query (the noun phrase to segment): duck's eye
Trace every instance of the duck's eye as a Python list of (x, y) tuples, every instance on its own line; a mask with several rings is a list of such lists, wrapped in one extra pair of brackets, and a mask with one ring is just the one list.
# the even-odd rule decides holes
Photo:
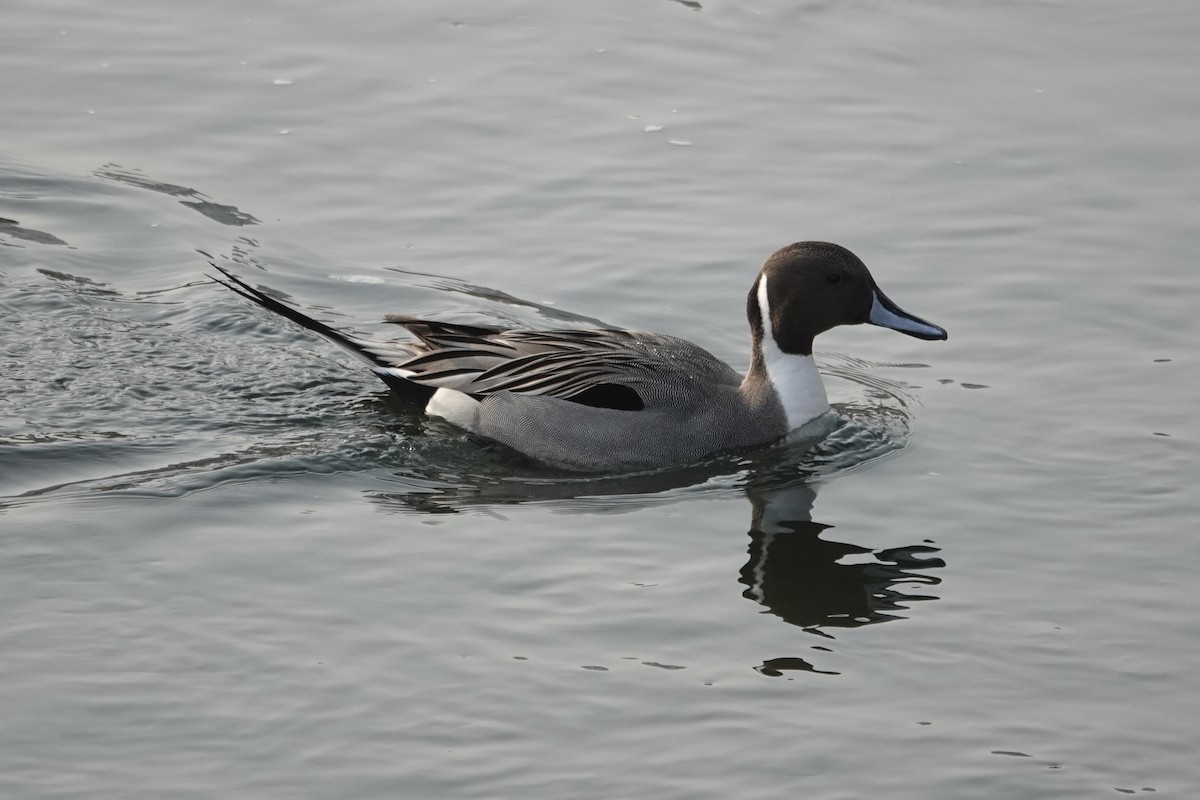
[(827, 279), (830, 284), (837, 284), (841, 282), (841, 275), (836, 273), (827, 275)]

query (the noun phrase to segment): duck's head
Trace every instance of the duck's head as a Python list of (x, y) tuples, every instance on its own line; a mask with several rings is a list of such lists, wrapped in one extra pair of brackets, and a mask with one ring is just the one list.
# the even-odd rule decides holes
[(747, 298), (747, 313), (756, 341), (765, 334), (772, 335), (781, 351), (788, 354), (811, 355), (814, 336), (839, 325), (874, 324), (925, 340), (946, 340), (947, 331), (902, 310), (880, 290), (863, 262), (848, 250), (838, 245), (824, 242), (801, 242), (779, 249), (765, 263)]

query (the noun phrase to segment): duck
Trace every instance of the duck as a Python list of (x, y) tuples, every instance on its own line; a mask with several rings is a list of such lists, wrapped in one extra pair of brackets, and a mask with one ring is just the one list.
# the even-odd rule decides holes
[(271, 296), (213, 262), (221, 277), (207, 277), (263, 308), (320, 335), (362, 360), (394, 393), (463, 430), (503, 444), (539, 462), (565, 470), (587, 472), (653, 470), (696, 462), (719, 453), (764, 445), (834, 417), (813, 353), (814, 337), (837, 326), (867, 324), (883, 327), (923, 340), (947, 340), (947, 330), (901, 309), (882, 292), (864, 263), (847, 248), (829, 242), (807, 241), (784, 246), (766, 259), (748, 293), (745, 306), (752, 339), (749, 367), (744, 376), (697, 344), (671, 335), (613, 328), (531, 330), (452, 323), (400, 314), (386, 314), (383, 322), (404, 328), (410, 339), (369, 338), (332, 327)]

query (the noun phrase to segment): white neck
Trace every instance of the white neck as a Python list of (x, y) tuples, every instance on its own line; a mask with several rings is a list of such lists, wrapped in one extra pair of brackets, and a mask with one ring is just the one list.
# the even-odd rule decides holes
[(767, 279), (764, 275), (759, 283), (757, 298), (763, 326), (761, 346), (764, 367), (784, 409), (789, 430), (793, 430), (829, 411), (827, 395), (813, 356), (784, 353), (775, 341), (767, 291)]

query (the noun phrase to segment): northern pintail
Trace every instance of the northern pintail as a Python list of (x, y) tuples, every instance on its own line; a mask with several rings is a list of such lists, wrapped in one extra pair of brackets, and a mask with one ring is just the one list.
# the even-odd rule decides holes
[(423, 403), (427, 413), (441, 417), (466, 430), (503, 443), (539, 461), (574, 470), (646, 469), (691, 462), (719, 451), (772, 442), (830, 412), (826, 392), (812, 354), (813, 337), (836, 326), (870, 323), (926, 340), (946, 340), (947, 331), (900, 309), (879, 289), (863, 262), (843, 246), (822, 242), (801, 242), (782, 248), (767, 259), (747, 296), (747, 314), (753, 339), (749, 370), (744, 377), (698, 345), (672, 336), (614, 329), (526, 330), (447, 323), (397, 314), (386, 315), (385, 321), (405, 328), (416, 340), (376, 341), (339, 331), (271, 297), (215, 264), (226, 279), (212, 279), (246, 298), (329, 339), (359, 357), (395, 392)]

